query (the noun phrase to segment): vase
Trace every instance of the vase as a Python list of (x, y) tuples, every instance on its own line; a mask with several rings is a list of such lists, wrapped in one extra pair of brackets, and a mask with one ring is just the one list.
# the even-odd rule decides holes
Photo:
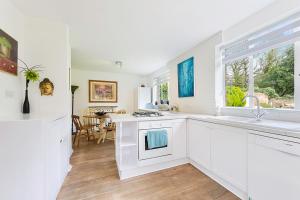
[(29, 80), (26, 80), (26, 86), (25, 95), (25, 99), (23, 105), (23, 113), (26, 114), (30, 113), (30, 106), (28, 96), (28, 86)]
[(23, 113), (26, 114), (30, 113), (30, 106), (28, 96), (28, 90), (26, 90), (25, 93), (25, 99), (23, 105)]

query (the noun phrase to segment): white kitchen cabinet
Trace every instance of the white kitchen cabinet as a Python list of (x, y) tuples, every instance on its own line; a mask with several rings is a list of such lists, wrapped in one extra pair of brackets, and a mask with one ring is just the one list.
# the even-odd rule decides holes
[(186, 124), (186, 120), (184, 119), (177, 119), (179, 120), (174, 120), (172, 121), (173, 133), (173, 154), (175, 159), (184, 158), (187, 156), (186, 150), (187, 144)]
[(63, 117), (65, 118), (60, 119), (60, 123), (61, 123), (60, 129), (61, 137), (59, 141), (60, 142), (60, 146), (61, 164), (61, 180), (63, 184), (64, 179), (67, 175), (70, 169), (70, 158), (72, 154), (73, 149), (72, 148), (72, 136), (70, 133), (70, 122), (71, 118)]
[[(188, 163), (187, 154), (187, 134), (186, 130), (187, 128), (186, 119), (176, 119), (172, 120), (153, 120), (121, 122), (117, 122), (115, 150), (116, 150), (116, 160), (120, 179), (124, 179), (160, 170)], [(168, 133), (168, 153), (164, 154), (166, 149), (161, 147), (160, 152), (162, 154), (157, 155), (155, 150), (149, 153), (147, 157), (140, 159), (140, 155), (144, 152), (145, 133), (147, 130), (164, 129), (169, 129)]]
[(70, 119), (65, 116), (61, 117), (48, 117), (44, 119), (40, 116), (34, 116), (26, 115), (26, 119), (23, 115), (10, 120), (0, 119), (1, 134), (0, 147), (0, 156), (1, 160), (0, 171), (0, 199), (11, 200), (19, 199), (26, 200), (55, 200), (58, 193), (69, 168), (69, 160), (71, 153), (71, 148)]
[(208, 123), (203, 122), (195, 120), (188, 120), (188, 142), (189, 158), (198, 164), (207, 169), (210, 169), (211, 165), (211, 152), (210, 148), (211, 142), (211, 134), (212, 128), (210, 124)]
[(300, 192), (300, 175), (299, 171), (300, 167), (300, 139), (292, 137), (270, 134), (265, 132), (251, 131), (248, 135), (248, 193), (249, 199), (256, 200), (299, 200)]
[(47, 199), (55, 199), (61, 185), (61, 164), (62, 159), (61, 150), (61, 142), (60, 144), (61, 136), (60, 127), (61, 125), (59, 120), (56, 120), (48, 124), (50, 126), (46, 129), (48, 129), (48, 133), (46, 136), (46, 141), (45, 143), (47, 147), (46, 156), (46, 160), (45, 158), (46, 164), (46, 193)]
[(115, 148), (116, 146), (115, 153), (116, 159), (118, 166), (118, 168), (120, 171), (129, 169), (134, 168), (137, 166), (138, 154), (138, 124), (135, 122), (125, 122), (121, 123), (117, 123), (116, 142)]
[(222, 125), (214, 125), (211, 137), (211, 151), (212, 171), (218, 176), (244, 192), (247, 191), (247, 134), (246, 130)]
[(47, 146), (46, 151), (45, 167), (46, 171), (46, 196), (48, 200), (56, 199), (58, 193), (68, 172), (69, 168), (69, 160), (71, 155), (70, 151), (71, 145), (71, 135), (69, 131), (69, 124), (67, 118), (60, 118), (46, 124), (47, 130), (45, 145)]

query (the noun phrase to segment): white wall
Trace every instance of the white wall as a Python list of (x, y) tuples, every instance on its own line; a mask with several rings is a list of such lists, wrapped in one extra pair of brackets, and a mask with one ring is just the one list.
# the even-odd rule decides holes
[[(18, 50), (19, 48), (18, 54), (20, 58), (24, 57), (25, 48), (24, 45), (24, 32), (25, 26), (24, 28), (25, 23), (24, 16), (13, 6), (9, 0), (0, 0), (0, 28), (11, 36), (18, 41)], [(14, 114), (20, 112), (21, 108), (21, 93), (20, 80), (20, 76), (16, 76), (0, 71), (0, 116), (4, 116), (7, 114)]]
[[(47, 112), (63, 114), (69, 114), (70, 106), (69, 84), (68, 77), (70, 65), (70, 48), (68, 30), (67, 26), (49, 21), (44, 19), (37, 19), (26, 16), (19, 12), (9, 0), (0, 0), (0, 28), (18, 41), (18, 57), (30, 65), (42, 64), (43, 68), (43, 72), (41, 74), (41, 81), (45, 76), (51, 79), (55, 85), (54, 96), (41, 96), (38, 87), (39, 82), (30, 83), (29, 88), (29, 97), (31, 113), (43, 113)], [(0, 71), (0, 116), (13, 115), (21, 113), (23, 100), (24, 100), (25, 81), (22, 73), (20, 73), (16, 76)], [(23, 65), (19, 62), (19, 66)]]
[[(118, 106), (117, 109), (125, 109), (129, 112), (135, 111), (137, 106), (137, 98), (136, 94), (137, 88), (142, 83), (144, 83), (144, 78), (136, 75), (106, 72), (99, 71), (95, 71), (76, 69), (72, 68), (72, 85), (76, 85), (80, 87), (75, 93), (74, 114), (82, 115), (86, 109), (90, 106), (99, 106), (114, 105)], [(118, 81), (118, 103), (89, 103), (89, 99), (88, 82), (90, 80), (95, 80)]]
[[(216, 45), (219, 45), (224, 42), (225, 43), (239, 38), (274, 22), (300, 9), (300, 0), (277, 0), (272, 4), (263, 9), (251, 16), (243, 20), (239, 23), (220, 33), (213, 36), (209, 39), (197, 45), (197, 46), (167, 63), (168, 64), (148, 77), (150, 79), (161, 71), (163, 71), (167, 68), (171, 68), (170, 95), (170, 101), (171, 105), (178, 105), (181, 112), (185, 112), (200, 113), (215, 114), (216, 108), (216, 103), (222, 101), (223, 96), (223, 92), (216, 90), (216, 86), (220, 89), (219, 82), (223, 80), (222, 70), (218, 68), (217, 74), (215, 74), (216, 70), (215, 65), (217, 65), (219, 61), (218, 57), (215, 57)], [(177, 64), (193, 56), (194, 56), (195, 76), (195, 97), (187, 98), (178, 98), (177, 79)], [(274, 111), (270, 110), (264, 118), (294, 121), (300, 121), (300, 111)], [(233, 115), (251, 116), (250, 110), (246, 111), (238, 109), (222, 109), (222, 114)]]
[(276, 0), (275, 2), (264, 8), (251, 16), (248, 17), (237, 24), (229, 28), (223, 32), (223, 38), (224, 42), (226, 42), (240, 37), (244, 35), (259, 29), (274, 22), (278, 21), (278, 19), (282, 18), (289, 15), (294, 12), (300, 9), (300, 1), (298, 0)]
[[(170, 69), (171, 73), (170, 86), (170, 104), (179, 106), (179, 110), (182, 112), (198, 113), (215, 114), (215, 98), (214, 91), (215, 83), (214, 85), (215, 77), (215, 46), (222, 42), (222, 33), (218, 33), (213, 36), (205, 41), (202, 42), (195, 47), (169, 62), (166, 67)], [(194, 57), (194, 70), (195, 96), (191, 97), (179, 98), (178, 95), (177, 65), (190, 57)], [(157, 72), (153, 73), (157, 75)]]
[[(42, 70), (40, 80), (41, 81), (46, 77), (50, 79), (54, 84), (54, 91), (53, 96), (41, 96), (39, 88), (39, 82), (29, 83), (29, 99), (32, 113), (50, 113), (67, 114), (70, 110), (70, 100), (71, 98), (69, 88), (69, 79), (70, 57), (69, 31), (67, 26), (63, 24), (41, 19), (28, 18), (26, 25), (25, 35), (27, 48), (26, 53), (26, 61), (31, 65), (41, 64)], [(21, 99), (25, 99), (23, 95)], [(22, 83), (25, 83), (24, 78)], [(25, 88), (24, 84), (23, 88)]]
[[(243, 20), (239, 23), (228, 29), (223, 31), (223, 39), (224, 43), (230, 42), (250, 33), (260, 29), (292, 14), (297, 11), (300, 11), (300, 0), (277, 0), (272, 4), (261, 10), (255, 14)], [(285, 110), (269, 109), (264, 112), (268, 113), (263, 117), (269, 119), (280, 120), (293, 121), (300, 122), (300, 111), (290, 110)], [(250, 117), (248, 116), (253, 116), (250, 109), (244, 110), (246, 109), (234, 108), (223, 108), (220, 112), (224, 115), (234, 115), (245, 116)], [(216, 92), (220, 94), (224, 92), (218, 91)], [(297, 56), (295, 61), (297, 64), (298, 58), (297, 60)], [(296, 78), (300, 79), (298, 76)]]

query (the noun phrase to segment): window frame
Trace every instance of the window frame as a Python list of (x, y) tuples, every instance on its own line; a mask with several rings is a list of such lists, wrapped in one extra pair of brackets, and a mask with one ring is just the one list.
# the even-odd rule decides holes
[[(299, 40), (295, 42), (294, 41), (287, 43), (283, 43), (279, 46), (283, 47), (284, 46), (293, 44), (294, 46), (294, 104), (295, 104), (293, 109), (283, 108), (265, 108), (261, 107), (262, 109), (271, 110), (280, 110), (284, 111), (285, 110), (289, 111), (300, 110), (300, 80), (300, 37)], [(247, 98), (247, 106), (242, 107), (226, 106), (226, 72), (225, 67), (226, 69), (226, 63), (222, 63), (221, 66), (223, 70), (222, 80), (223, 84), (223, 103), (221, 107), (228, 108), (246, 108), (253, 109), (255, 108), (253, 98)], [(256, 94), (255, 93), (254, 88), (254, 75), (253, 56), (255, 55), (248, 55), (249, 63), (249, 82), (247, 94), (252, 95)], [(269, 48), (264, 50), (267, 51), (271, 49)], [(263, 52), (259, 52), (257, 53), (261, 53)]]
[(166, 84), (167, 84), (167, 89), (168, 87), (167, 93), (167, 97), (169, 97), (165, 100), (168, 101), (169, 101), (170, 93), (169, 88), (170, 90), (170, 82), (168, 81), (164, 81), (166, 82), (163, 82), (158, 85), (159, 91), (158, 90), (159, 96), (159, 103), (162, 99), (161, 98), (161, 85)]
[[(250, 36), (275, 25), (283, 21), (293, 18), (293, 16), (300, 16), (300, 8), (280, 16), (276, 19), (262, 25), (254, 28), (238, 37), (229, 40), (220, 44), (215, 46), (215, 67), (215, 93), (216, 109), (222, 112), (229, 113), (234, 112), (238, 110), (252, 110), (254, 109), (253, 103), (249, 104), (249, 107), (236, 107), (226, 106), (226, 88), (225, 79), (226, 73), (225, 68), (225, 64), (223, 64), (223, 57), (224, 55), (223, 50), (224, 46), (230, 45), (242, 39)], [(272, 46), (264, 49), (260, 51), (261, 52), (268, 50), (266, 49), (278, 48), (278, 47), (294, 43), (294, 88), (294, 105), (295, 103), (294, 109), (280, 108), (260, 108), (266, 111), (272, 113), (296, 113), (300, 112), (300, 37), (287, 41), (279, 42)], [(254, 52), (256, 53), (251, 54), (252, 56), (260, 52)], [(222, 79), (222, 82), (218, 81)], [(237, 57), (233, 60), (238, 59)], [(245, 57), (245, 55), (240, 57)]]
[[(158, 72), (157, 72), (156, 76), (152, 77), (152, 94), (156, 93), (154, 94), (156, 95), (152, 95), (152, 100), (153, 105), (157, 100), (157, 102), (159, 105), (161, 100), (160, 95), (160, 85), (166, 83), (168, 84), (168, 98), (170, 98), (170, 70), (168, 67), (167, 69), (161, 70)], [(157, 98), (154, 98), (155, 97)]]

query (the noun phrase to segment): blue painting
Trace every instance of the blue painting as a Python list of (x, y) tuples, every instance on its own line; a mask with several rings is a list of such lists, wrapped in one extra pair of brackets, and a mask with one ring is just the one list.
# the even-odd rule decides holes
[(194, 58), (192, 57), (188, 59), (179, 64), (178, 65), (177, 69), (178, 77), (178, 91), (179, 97), (193, 97), (194, 95)]

